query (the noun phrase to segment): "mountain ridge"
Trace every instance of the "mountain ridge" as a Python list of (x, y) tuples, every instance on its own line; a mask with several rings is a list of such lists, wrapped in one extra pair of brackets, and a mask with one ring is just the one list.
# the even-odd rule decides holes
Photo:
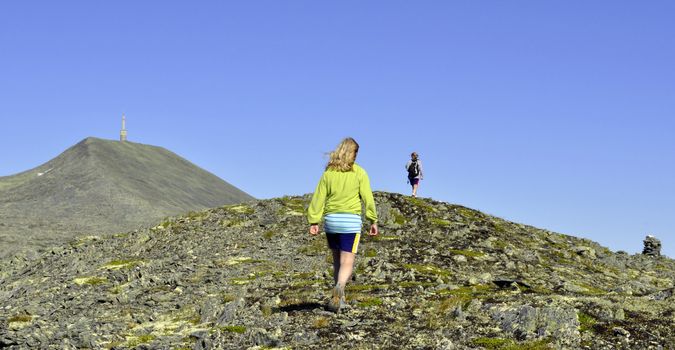
[(208, 209), (166, 219), (149, 228), (101, 237), (83, 236), (65, 246), (54, 247), (33, 262), (17, 258), (0, 262), (0, 333), (0, 345), (10, 348), (206, 349), (283, 348), (323, 349), (343, 346), (347, 342), (355, 349), (628, 349), (671, 349), (675, 341), (675, 260), (664, 257), (616, 253), (592, 241), (505, 220), (459, 205), (389, 193), (375, 192), (381, 234), (376, 237), (362, 236), (355, 268), (355, 279), (347, 285), (347, 300), (352, 307), (337, 315), (322, 308), (332, 287), (331, 257), (323, 237), (311, 237), (307, 232), (306, 211), (311, 195), (291, 196)]

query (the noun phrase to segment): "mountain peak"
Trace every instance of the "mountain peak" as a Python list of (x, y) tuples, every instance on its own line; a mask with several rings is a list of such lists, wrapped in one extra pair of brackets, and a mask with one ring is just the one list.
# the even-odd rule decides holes
[(0, 227), (0, 238), (8, 242), (0, 250), (0, 257), (18, 247), (44, 246), (78, 234), (115, 232), (128, 230), (179, 213), (227, 204), (253, 200), (251, 196), (165, 148), (131, 142), (124, 142), (87, 137), (48, 162), (33, 169), (16, 175), (0, 178), (0, 216), (7, 218), (4, 226)]

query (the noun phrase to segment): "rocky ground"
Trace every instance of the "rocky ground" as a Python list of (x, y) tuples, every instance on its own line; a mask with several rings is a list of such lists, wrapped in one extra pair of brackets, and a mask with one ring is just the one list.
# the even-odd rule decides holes
[(83, 237), (69, 245), (53, 249), (34, 261), (18, 257), (0, 262), (0, 348), (90, 349), (333, 349), (675, 349), (675, 261), (667, 258), (615, 253), (593, 242), (506, 221), (461, 206), (387, 193), (376, 193), (382, 234), (377, 237), (363, 237), (358, 256), (354, 281), (346, 288), (350, 308), (337, 315), (323, 309), (332, 284), (331, 262), (323, 236), (310, 237), (303, 212), (310, 197), (287, 197), (195, 212), (165, 221), (154, 228), (102, 237)]

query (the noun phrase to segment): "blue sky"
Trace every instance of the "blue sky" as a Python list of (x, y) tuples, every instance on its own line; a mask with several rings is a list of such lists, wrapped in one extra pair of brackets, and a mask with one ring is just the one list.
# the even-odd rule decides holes
[(419, 195), (472, 207), (503, 218), (597, 241), (613, 250), (640, 251), (645, 234), (652, 233), (663, 241), (665, 254), (675, 257), (675, 64), (675, 2), (559, 1), (348, 1), (332, 2), (306, 1), (142, 1), (17, 1), (0, 3), (0, 117), (5, 128), (0, 143), (0, 175), (9, 175), (40, 165), (87, 136), (117, 139), (123, 112), (128, 117), (129, 140), (166, 147), (260, 199), (312, 192), (326, 161), (325, 155), (345, 136), (352, 136), (362, 145), (358, 161), (369, 172), (374, 189), (408, 193), (403, 166), (412, 150), (419, 151), (427, 172)]

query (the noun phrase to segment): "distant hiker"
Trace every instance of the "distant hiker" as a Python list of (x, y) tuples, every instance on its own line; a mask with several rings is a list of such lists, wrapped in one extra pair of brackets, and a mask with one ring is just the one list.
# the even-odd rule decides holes
[(361, 200), (365, 203), (366, 216), (372, 223), (368, 234), (373, 236), (378, 234), (377, 217), (377, 212), (367, 173), (364, 169), (354, 163), (360, 146), (351, 138), (345, 138), (330, 155), (329, 161), (313, 195), (308, 211), (308, 219), (310, 226), (309, 233), (316, 236), (319, 232), (319, 224), (324, 216), (324, 229), (329, 247), (332, 251), (333, 259), (333, 274), (335, 285), (328, 306), (332, 311), (339, 312), (340, 308), (346, 305), (345, 294), (344, 290), (347, 282), (351, 277), (360, 237), (362, 225), (361, 212), (362, 205)]
[(408, 173), (408, 182), (412, 187), (412, 196), (416, 197), (419, 185), (419, 181), (423, 179), (423, 174), (421, 161), (419, 159), (417, 152), (411, 152), (411, 159), (407, 162), (405, 167)]

